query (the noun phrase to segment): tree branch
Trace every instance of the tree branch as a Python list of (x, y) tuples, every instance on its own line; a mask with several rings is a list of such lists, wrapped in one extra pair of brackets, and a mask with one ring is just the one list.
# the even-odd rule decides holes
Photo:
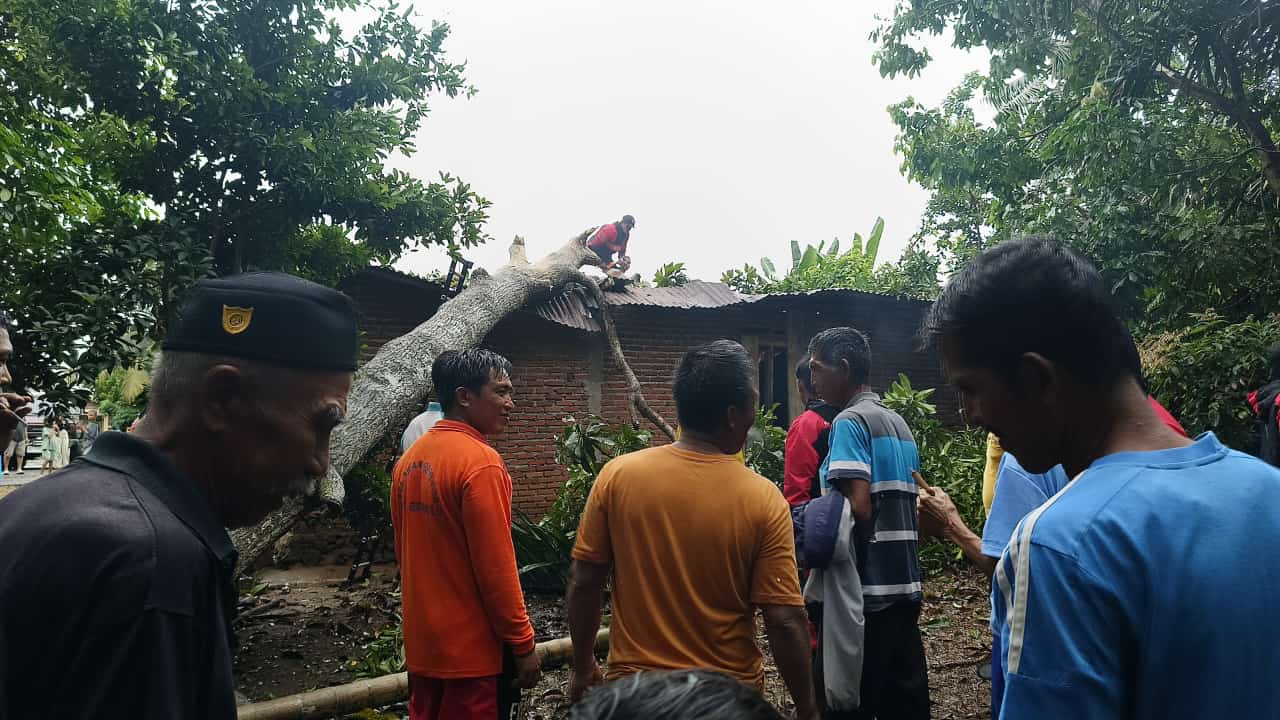
[(644, 398), (641, 385), (629, 364), (624, 354), (602, 290), (597, 283), (583, 273), (577, 272), (577, 279), (595, 299), (599, 310), (599, 318), (603, 327), (611, 353), (623, 372), (627, 385), (629, 408), (633, 424), (638, 425), (637, 412), (646, 418), (672, 441), (675, 441), (675, 431), (657, 412), (652, 409)]
[[(1197, 83), (1183, 73), (1178, 72), (1164, 62), (1156, 62), (1153, 70), (1154, 74), (1179, 91), (1204, 102), (1218, 111), (1234, 123), (1257, 148), (1254, 155), (1259, 161), (1266, 184), (1280, 202), (1280, 151), (1269, 131), (1249, 105), (1239, 69), (1229, 58), (1229, 50), (1221, 46), (1220, 41), (1216, 44), (1219, 61), (1236, 97), (1235, 101), (1217, 90)], [(1101, 4), (1096, 2), (1089, 5), (1092, 17), (1099, 27), (1127, 52), (1141, 58), (1142, 52), (1108, 24), (1101, 14)]]
[(1157, 64), (1155, 73), (1175, 88), (1207, 103), (1229, 118), (1247, 137), (1255, 145), (1254, 154), (1261, 164), (1265, 181), (1275, 197), (1280, 201), (1280, 151), (1270, 133), (1258, 117), (1247, 107), (1242, 107), (1224, 95), (1194, 82), (1164, 64)]

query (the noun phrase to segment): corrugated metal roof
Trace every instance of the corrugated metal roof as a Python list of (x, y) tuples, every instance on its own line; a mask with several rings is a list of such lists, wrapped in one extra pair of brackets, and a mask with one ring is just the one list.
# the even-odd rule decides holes
[(595, 318), (594, 311), (597, 305), (593, 297), (577, 286), (570, 286), (566, 290), (535, 307), (534, 312), (544, 319), (569, 327), (590, 332), (598, 332), (603, 330)]
[(849, 299), (860, 298), (871, 300), (918, 303), (923, 304), (929, 304), (929, 301), (845, 288), (827, 288), (821, 289), (788, 293), (765, 294), (748, 296), (747, 302), (757, 303), (764, 301), (786, 302), (792, 300), (803, 298), (807, 299), (814, 298), (824, 299), (839, 298)]
[(680, 287), (658, 288), (637, 288), (629, 285), (619, 291), (609, 291), (604, 293), (607, 303), (612, 306), (633, 305), (682, 309), (705, 308), (718, 308), (750, 302), (751, 297), (739, 293), (727, 285), (720, 283), (692, 280)]
[[(739, 293), (724, 284), (694, 280), (681, 287), (665, 288), (639, 288), (628, 286), (621, 290), (610, 290), (603, 293), (606, 303), (611, 306), (626, 306), (657, 307), (675, 309), (713, 309), (751, 302), (753, 298)], [(573, 286), (533, 309), (536, 314), (545, 319), (573, 328), (590, 332), (603, 331), (595, 316), (596, 305), (593, 297), (582, 288)]]
[[(826, 289), (785, 294), (751, 295), (742, 294), (722, 283), (692, 280), (683, 286), (667, 288), (639, 288), (629, 285), (620, 290), (610, 290), (603, 293), (606, 303), (611, 306), (652, 307), (674, 309), (713, 309), (762, 302), (777, 306), (801, 298), (858, 298), (919, 302), (861, 291), (845, 289)], [(576, 285), (571, 286), (535, 307), (526, 309), (547, 320), (575, 329), (590, 332), (603, 331), (595, 316), (596, 303), (592, 295)], [(426, 289), (443, 292), (441, 285), (428, 279), (404, 273), (388, 267), (373, 267), (361, 271), (413, 284)]]

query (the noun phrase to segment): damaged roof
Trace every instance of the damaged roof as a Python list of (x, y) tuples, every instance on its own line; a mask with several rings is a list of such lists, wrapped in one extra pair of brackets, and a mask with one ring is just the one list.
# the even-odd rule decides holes
[(750, 302), (752, 296), (742, 295), (726, 284), (697, 280), (691, 280), (681, 287), (652, 288), (639, 288), (629, 285), (620, 290), (604, 292), (608, 305), (616, 306), (633, 305), (682, 309), (705, 308), (718, 308)]
[[(828, 299), (861, 297), (902, 302), (920, 302), (849, 289), (826, 289), (793, 293), (758, 295), (743, 294), (723, 283), (692, 280), (682, 286), (662, 288), (626, 286), (603, 292), (606, 303), (614, 307), (646, 307), (682, 310), (715, 309), (762, 302), (761, 311), (775, 309), (801, 298), (815, 298)], [(599, 332), (603, 330), (596, 318), (597, 305), (593, 296), (576, 284), (570, 284), (564, 290), (535, 307), (523, 310), (563, 326), (588, 332)], [(443, 286), (429, 279), (406, 274), (390, 268), (376, 267), (360, 271), (378, 279), (406, 283), (443, 295)]]
[[(639, 288), (627, 286), (620, 290), (610, 290), (603, 293), (606, 303), (611, 306), (636, 306), (678, 309), (713, 309), (751, 302), (755, 296), (744, 295), (721, 283), (692, 280), (683, 286), (666, 288)], [(595, 312), (597, 305), (593, 296), (577, 285), (572, 285), (532, 310), (544, 319), (573, 328), (590, 332), (597, 332), (603, 329), (596, 320)]]
[[(629, 306), (677, 309), (714, 309), (747, 304), (761, 303), (761, 310), (775, 309), (801, 298), (810, 299), (864, 298), (900, 302), (925, 302), (849, 289), (835, 288), (800, 292), (757, 295), (742, 294), (723, 283), (692, 280), (680, 287), (658, 288), (639, 288), (629, 285), (620, 290), (610, 290), (603, 293), (608, 306)], [(569, 327), (590, 332), (603, 331), (595, 316), (596, 303), (593, 297), (581, 287), (571, 285), (559, 294), (530, 310), (545, 319)]]

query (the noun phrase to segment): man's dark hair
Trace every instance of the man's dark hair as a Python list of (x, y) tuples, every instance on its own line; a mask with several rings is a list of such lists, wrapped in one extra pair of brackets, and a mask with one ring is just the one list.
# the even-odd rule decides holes
[(444, 351), (437, 356), (432, 367), (432, 382), (442, 408), (447, 413), (456, 402), (456, 390), (461, 387), (477, 392), (489, 381), (492, 373), (511, 375), (513, 371), (511, 363), (503, 356), (490, 350), (473, 348), (459, 351)]
[(1269, 371), (1271, 380), (1280, 380), (1280, 342), (1272, 345), (1268, 351)]
[(979, 255), (950, 281), (925, 318), (921, 330), (922, 344), (935, 346), (945, 338), (955, 343), (956, 350), (966, 362), (989, 369), (1005, 379), (1012, 379), (1024, 353), (1035, 352), (1064, 367), (1080, 381), (1096, 387), (1108, 387), (1125, 377), (1142, 378), (1141, 367), (1128, 328), (1115, 311), (1101, 276), (1088, 261), (1048, 237), (1031, 237), (1003, 243)]
[(842, 360), (847, 361), (850, 369), (850, 382), (856, 385), (867, 384), (871, 367), (871, 353), (869, 341), (864, 334), (852, 327), (835, 327), (822, 331), (812, 338), (808, 348), (809, 354), (824, 364), (837, 364)]
[(809, 364), (811, 359), (809, 355), (805, 355), (795, 367), (795, 376), (805, 390), (812, 396), (815, 391), (811, 379), (811, 372)]
[(753, 363), (747, 351), (738, 343), (728, 340), (718, 340), (709, 344), (694, 348), (685, 353), (674, 374), (673, 391), (679, 422), (684, 428), (705, 433), (713, 433), (719, 430), (726, 409), (730, 406), (745, 407), (751, 400), (754, 377)]
[(594, 689), (572, 708), (569, 715), (570, 720), (782, 720), (782, 715), (763, 698), (758, 691), (729, 676), (709, 670), (685, 670), (666, 672), (641, 672)]
[(4, 310), (0, 309), (0, 330), (6, 330), (6, 331), (10, 329), (10, 319), (8, 315)]

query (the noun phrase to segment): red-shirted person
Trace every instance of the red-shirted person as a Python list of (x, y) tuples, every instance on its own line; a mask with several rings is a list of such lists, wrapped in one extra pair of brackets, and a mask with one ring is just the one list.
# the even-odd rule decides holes
[(792, 423), (787, 433), (784, 460), (784, 495), (791, 506), (797, 506), (821, 495), (819, 471), (828, 449), (831, 422), (841, 409), (816, 398), (810, 378), (809, 359), (806, 355), (796, 367), (795, 372), (797, 391), (806, 408)]
[[(626, 253), (630, 233), (635, 226), (635, 220), (633, 216), (628, 214), (623, 216), (620, 221), (604, 225), (597, 229), (590, 237), (587, 242), (589, 249), (596, 253), (606, 265), (606, 269), (612, 269), (615, 265), (624, 270), (629, 266), (630, 260)], [(617, 260), (613, 259), (613, 254), (617, 253)]]
[(410, 687), (410, 717), (414, 720), (507, 719), (518, 700), (518, 687), (533, 688), (540, 676), (533, 629), (526, 611), (510, 532), (512, 481), (499, 454), (486, 442), (486, 436), (501, 434), (514, 407), (510, 362), (487, 349), (441, 352), (432, 367), (432, 379), (445, 415), (396, 463), (391, 504), (396, 550), (402, 577), (403, 632)]

